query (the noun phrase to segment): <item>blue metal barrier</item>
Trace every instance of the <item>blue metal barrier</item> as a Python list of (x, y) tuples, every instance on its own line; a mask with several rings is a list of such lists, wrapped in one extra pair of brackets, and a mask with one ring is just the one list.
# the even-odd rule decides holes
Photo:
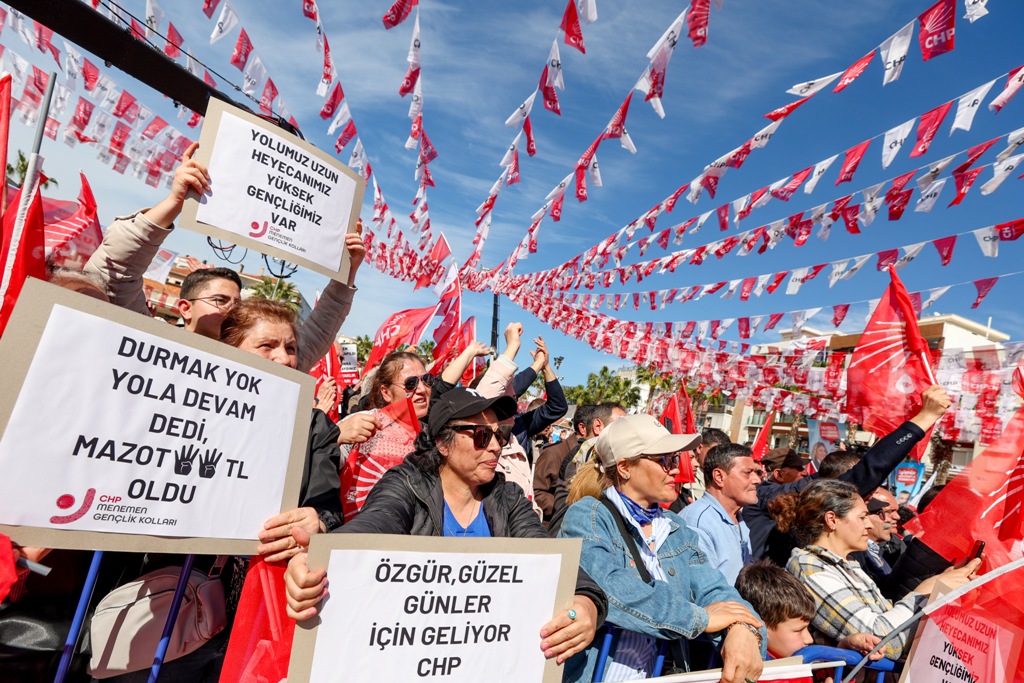
[[(818, 661), (845, 661), (844, 665), (837, 666), (834, 673), (835, 682), (842, 680), (845, 665), (853, 666), (859, 663), (863, 658), (862, 654), (856, 651), (820, 645), (810, 645), (796, 652), (794, 656), (802, 657), (804, 663), (810, 663)], [(875, 679), (876, 683), (883, 683), (886, 673), (898, 673), (902, 671), (902, 664), (886, 658), (882, 658), (876, 661), (868, 662), (864, 669), (878, 672)]]

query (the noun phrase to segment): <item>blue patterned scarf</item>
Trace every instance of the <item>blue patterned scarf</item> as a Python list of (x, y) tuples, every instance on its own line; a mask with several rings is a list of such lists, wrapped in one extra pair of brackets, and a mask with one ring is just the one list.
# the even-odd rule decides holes
[(628, 510), (631, 516), (641, 527), (649, 525), (656, 519), (663, 516), (663, 510), (660, 506), (656, 505), (650, 508), (645, 508), (640, 505), (624, 494), (621, 490), (616, 487), (616, 491)]

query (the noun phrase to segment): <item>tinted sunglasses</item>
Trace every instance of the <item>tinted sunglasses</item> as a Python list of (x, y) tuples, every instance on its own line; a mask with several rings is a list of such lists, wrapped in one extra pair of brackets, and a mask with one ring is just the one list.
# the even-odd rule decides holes
[(433, 386), (435, 382), (435, 378), (431, 373), (427, 373), (421, 376), (413, 376), (407, 377), (403, 380), (402, 385), (406, 392), (410, 393), (414, 392), (421, 381), (428, 388)]
[(680, 464), (680, 454), (671, 454), (669, 455), (650, 455), (640, 456), (640, 459), (646, 459), (651, 460), (659, 464), (666, 473), (678, 468)]
[(511, 438), (511, 426), (501, 426), (494, 428), (484, 425), (453, 424), (449, 425), (453, 430), (460, 431), (472, 431), (473, 444), (476, 449), (481, 450), (485, 449), (490, 443), (492, 437), (496, 439), (499, 445), (503, 448), (508, 444)]

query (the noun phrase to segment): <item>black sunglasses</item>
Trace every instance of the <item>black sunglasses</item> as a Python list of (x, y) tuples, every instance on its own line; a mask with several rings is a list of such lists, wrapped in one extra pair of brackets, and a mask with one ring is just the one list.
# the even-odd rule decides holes
[(666, 473), (678, 468), (680, 464), (680, 454), (672, 454), (670, 455), (650, 455), (640, 456), (640, 459), (646, 459), (651, 460), (659, 464)]
[(421, 376), (413, 376), (407, 377), (403, 380), (402, 385), (406, 392), (410, 393), (414, 392), (421, 381), (428, 388), (433, 386), (435, 382), (435, 378), (431, 373), (427, 373)]
[(492, 437), (496, 439), (499, 445), (503, 448), (508, 444), (511, 438), (511, 426), (500, 426), (493, 428), (486, 425), (453, 424), (449, 425), (453, 430), (460, 431), (472, 431), (473, 444), (476, 449), (481, 450), (486, 449), (490, 442)]

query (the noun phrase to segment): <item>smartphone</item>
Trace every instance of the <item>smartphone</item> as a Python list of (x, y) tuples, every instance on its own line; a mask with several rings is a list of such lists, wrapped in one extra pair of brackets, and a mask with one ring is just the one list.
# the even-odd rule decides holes
[(978, 558), (982, 555), (985, 547), (985, 541), (978, 540), (975, 543), (969, 556), (968, 561)]

